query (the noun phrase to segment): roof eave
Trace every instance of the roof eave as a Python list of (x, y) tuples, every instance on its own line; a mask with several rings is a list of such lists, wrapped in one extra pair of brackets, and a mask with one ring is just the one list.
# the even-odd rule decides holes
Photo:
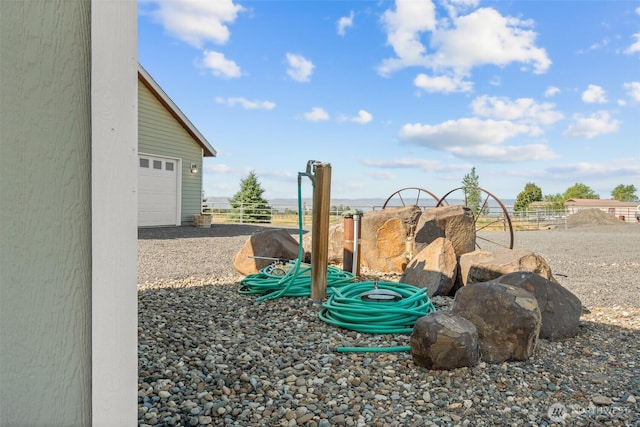
[(203, 157), (215, 157), (217, 152), (180, 109), (171, 99), (151, 76), (139, 63), (138, 66), (138, 78), (150, 91), (178, 122), (185, 130), (203, 149)]

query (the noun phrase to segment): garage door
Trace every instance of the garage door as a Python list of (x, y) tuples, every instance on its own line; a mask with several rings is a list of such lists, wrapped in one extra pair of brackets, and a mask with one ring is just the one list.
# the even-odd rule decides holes
[(140, 226), (180, 225), (179, 196), (178, 176), (179, 170), (179, 160), (143, 155), (139, 155), (139, 162), (138, 185), (139, 190), (138, 197), (138, 225)]

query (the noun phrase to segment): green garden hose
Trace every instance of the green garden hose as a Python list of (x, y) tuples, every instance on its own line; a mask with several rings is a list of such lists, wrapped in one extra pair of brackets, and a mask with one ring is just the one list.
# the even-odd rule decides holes
[[(330, 324), (359, 332), (377, 334), (408, 334), (412, 332), (412, 327), (419, 318), (436, 310), (426, 293), (426, 289), (402, 283), (388, 282), (360, 282), (347, 285), (339, 289), (335, 289), (327, 301), (323, 304), (319, 314), (320, 319)], [(403, 298), (396, 301), (380, 301), (363, 299), (362, 294), (376, 289), (390, 290), (398, 294)], [(371, 352), (408, 351), (411, 347), (386, 347), (380, 348), (358, 347), (337, 347), (338, 352)]]
[[(299, 241), (298, 258), (287, 263), (279, 272), (285, 271), (285, 274), (274, 274), (275, 263), (262, 269), (257, 273), (246, 276), (240, 283), (242, 286), (239, 291), (242, 294), (260, 294), (256, 301), (261, 301), (283, 297), (307, 297), (311, 295), (311, 283), (310, 266), (301, 263), (303, 256), (303, 226), (301, 184), (301, 173), (298, 177), (298, 209)], [(328, 266), (327, 273), (327, 285), (329, 295), (332, 288), (338, 288), (356, 280), (351, 273), (345, 272), (335, 267)]]
[[(417, 319), (430, 313), (435, 312), (435, 308), (426, 293), (426, 289), (402, 283), (388, 282), (355, 282), (354, 276), (335, 267), (327, 266), (327, 292), (329, 299), (323, 304), (318, 316), (321, 320), (332, 325), (360, 332), (376, 334), (410, 334)], [(248, 275), (240, 282), (242, 286), (239, 292), (243, 294), (259, 294), (258, 301), (283, 297), (307, 297), (311, 295), (311, 284), (310, 265), (300, 263), (303, 256), (303, 238), (301, 180), (300, 172), (298, 178), (299, 246), (298, 258), (285, 264), (272, 264), (262, 269), (256, 274)], [(337, 347), (337, 352), (392, 352), (409, 351), (411, 347), (403, 346), (394, 347)], [(386, 291), (398, 296), (392, 300), (370, 299), (362, 296), (379, 290)]]
[[(261, 269), (259, 273), (248, 275), (240, 282), (242, 287), (238, 292), (242, 294), (257, 294), (262, 296), (258, 297), (256, 301), (261, 301), (269, 299), (274, 299), (282, 297), (309, 297), (311, 294), (311, 283), (310, 266), (300, 263), (297, 260), (288, 262), (285, 266), (273, 264)], [(333, 266), (329, 266), (327, 272), (328, 294), (333, 293), (332, 289), (337, 289), (343, 286), (354, 282), (355, 278), (351, 273), (345, 272)], [(277, 270), (277, 274), (274, 274), (274, 270)], [(287, 272), (283, 275), (280, 273)]]

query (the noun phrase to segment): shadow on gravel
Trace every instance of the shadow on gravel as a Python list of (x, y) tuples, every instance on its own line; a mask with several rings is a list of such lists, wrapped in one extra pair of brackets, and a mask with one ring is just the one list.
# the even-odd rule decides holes
[(270, 229), (283, 229), (293, 235), (297, 236), (300, 231), (296, 228), (281, 227), (273, 225), (226, 224), (214, 224), (209, 228), (200, 228), (193, 226), (143, 227), (138, 228), (138, 239), (145, 240), (158, 240), (188, 238), (198, 238), (249, 236), (255, 232)]

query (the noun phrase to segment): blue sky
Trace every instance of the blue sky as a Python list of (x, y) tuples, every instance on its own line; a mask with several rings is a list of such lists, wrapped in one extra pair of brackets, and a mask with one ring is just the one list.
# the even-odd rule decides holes
[[(461, 185), (462, 178), (475, 166), (481, 187), (501, 198), (512, 199), (531, 181), (546, 194), (560, 193), (578, 181), (589, 186), (604, 199), (617, 184), (635, 185), (640, 196), (640, 1), (509, 1), (485, 2), (474, 0), (321, 1), (141, 0), (139, 4), (138, 53), (140, 62), (219, 153), (217, 157), (205, 159), (203, 181), (206, 197), (228, 197), (238, 191), (240, 180), (254, 170), (268, 198), (297, 198), (297, 177), (310, 159), (332, 164), (331, 198), (385, 198), (404, 187), (420, 187), (440, 196)], [(302, 191), (311, 196), (310, 185)]]

